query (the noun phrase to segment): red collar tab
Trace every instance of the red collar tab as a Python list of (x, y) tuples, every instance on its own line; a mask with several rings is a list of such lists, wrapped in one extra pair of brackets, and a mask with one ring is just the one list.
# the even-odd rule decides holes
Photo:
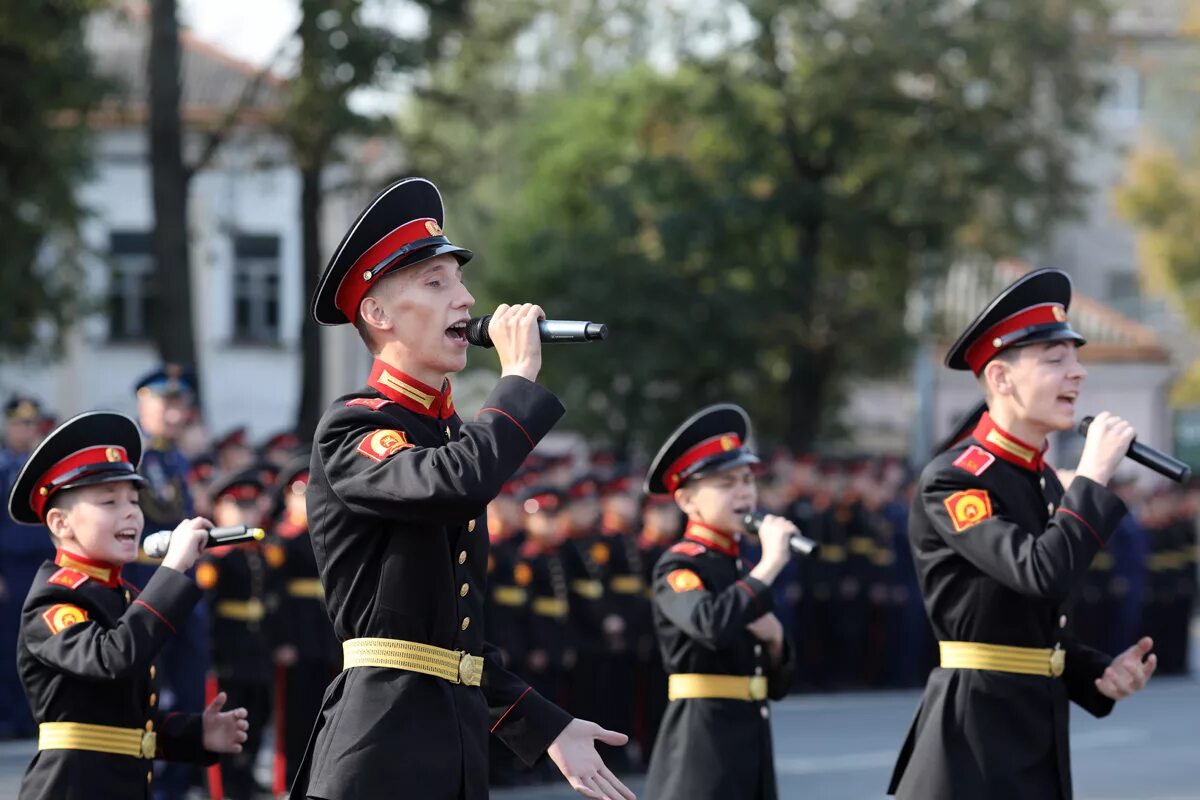
[(979, 336), (963, 356), (973, 372), (978, 376), (989, 361), (1000, 352), (1022, 340), (1035, 331), (1054, 326), (1064, 326), (1068, 324), (1066, 309), (1059, 303), (1044, 303), (1027, 308), (1004, 319)]
[(431, 218), (421, 218), (406, 223), (394, 229), (365, 251), (353, 264), (342, 279), (335, 296), (335, 305), (352, 324), (357, 318), (359, 304), (370, 288), (396, 264), (412, 253), (426, 247), (449, 243), (437, 221)]
[(44, 519), (43, 511), (51, 495), (64, 485), (89, 474), (117, 469), (130, 472), (131, 477), (135, 474), (135, 469), (124, 447), (102, 445), (85, 448), (74, 453), (59, 461), (42, 475), (31, 492), (30, 505), (39, 518)]
[(687, 476), (688, 469), (702, 460), (721, 453), (738, 449), (742, 447), (742, 442), (739, 435), (735, 433), (727, 433), (706, 439), (688, 450), (669, 466), (665, 472), (663, 482), (668, 492), (674, 492), (680, 486)]
[(55, 564), (84, 574), (109, 588), (118, 587), (121, 583), (120, 574), (121, 570), (120, 566), (70, 553), (60, 549), (56, 551), (54, 560)]
[(732, 557), (737, 557), (740, 551), (738, 539), (731, 535), (700, 522), (693, 520), (689, 520), (683, 538), (693, 541)]
[(444, 384), (441, 392), (409, 376), (376, 358), (367, 384), (394, 402), (416, 413), (438, 419), (447, 419), (455, 413), (449, 379)]
[(1004, 460), (1040, 474), (1045, 466), (1044, 454), (1049, 444), (1040, 449), (1018, 439), (1005, 432), (994, 423), (989, 414), (985, 412), (973, 431), (972, 436), (986, 451)]

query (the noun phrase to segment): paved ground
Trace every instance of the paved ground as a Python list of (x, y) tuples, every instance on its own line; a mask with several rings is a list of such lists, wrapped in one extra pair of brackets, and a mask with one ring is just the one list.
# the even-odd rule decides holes
[[(1096, 720), (1077, 708), (1072, 711), (1073, 762), (1077, 800), (1200, 800), (1200, 679), (1156, 678), (1143, 693), (1119, 704), (1109, 719)], [(775, 705), (773, 717), (781, 798), (812, 798), (816, 800), (882, 800), (895, 753), (907, 729), (919, 695), (915, 691), (794, 697)], [(34, 748), (31, 742), (0, 743), (0, 800), (15, 798), (22, 773)], [(494, 791), (493, 800), (567, 800), (578, 796), (562, 785)], [(630, 779), (631, 788), (640, 789), (640, 780)]]

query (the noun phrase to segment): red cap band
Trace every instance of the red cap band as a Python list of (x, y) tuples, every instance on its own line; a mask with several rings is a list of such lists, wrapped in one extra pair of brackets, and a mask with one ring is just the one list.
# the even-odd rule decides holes
[(106, 465), (123, 464), (132, 468), (126, 449), (118, 446), (105, 446), (101, 445), (83, 449), (59, 461), (38, 479), (31, 494), (30, 505), (32, 509), (39, 518), (44, 519), (43, 510), (50, 497), (57, 489), (53, 484), (60, 479), (83, 468), (93, 465)]
[(335, 296), (335, 305), (352, 324), (356, 321), (359, 304), (369, 289), (385, 272), (375, 272), (376, 268), (403, 247), (419, 240), (433, 236), (443, 236), (442, 229), (433, 218), (423, 218), (408, 222), (393, 230), (365, 251), (354, 263), (343, 277)]
[(671, 464), (665, 472), (663, 480), (664, 485), (669, 492), (673, 492), (678, 488), (687, 469), (703, 459), (725, 452), (741, 448), (742, 444), (740, 437), (735, 433), (727, 433), (707, 439), (688, 450), (679, 458)]
[(1046, 303), (1025, 309), (1003, 320), (978, 337), (974, 343), (967, 349), (964, 358), (974, 373), (978, 375), (990, 360), (1000, 352), (1015, 343), (1003, 341), (1005, 336), (1029, 327), (1053, 324), (1064, 324), (1069, 321), (1064, 307), (1057, 303)]

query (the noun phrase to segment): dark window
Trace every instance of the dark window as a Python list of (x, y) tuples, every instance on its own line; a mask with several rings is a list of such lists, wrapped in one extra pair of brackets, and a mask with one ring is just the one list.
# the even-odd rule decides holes
[(233, 278), (234, 323), (233, 336), (236, 341), (271, 344), (279, 342), (279, 237), (272, 235), (243, 235), (235, 236), (234, 245), (235, 260)]
[(151, 336), (157, 294), (153, 278), (154, 262), (151, 234), (142, 232), (111, 232), (110, 237), (110, 255), (112, 268), (108, 300), (109, 320), (109, 338), (113, 341), (142, 341)]

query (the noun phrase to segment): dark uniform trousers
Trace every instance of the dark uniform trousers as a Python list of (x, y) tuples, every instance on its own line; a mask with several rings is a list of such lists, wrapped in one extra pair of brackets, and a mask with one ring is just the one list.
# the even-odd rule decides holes
[[(781, 662), (772, 664), (766, 648), (744, 626), (774, 609), (772, 590), (759, 580), (745, 576), (739, 558), (685, 540), (667, 551), (654, 569), (653, 618), (667, 674), (693, 674), (767, 677), (769, 699), (780, 699), (788, 693), (794, 670), (794, 649), (786, 642)], [(778, 796), (773, 761), (769, 709), (765, 700), (704, 699), (675, 699), (668, 704), (651, 757), (644, 796), (660, 800), (773, 800)]]
[(489, 542), (484, 517), (486, 506), (564, 411), (554, 395), (517, 375), (501, 378), (474, 422), (461, 423), (445, 394), (434, 396), (396, 380), (385, 367), (383, 373), (396, 390), (368, 388), (334, 402), (318, 425), (306, 499), (311, 537), (336, 635), (342, 642), (364, 636), (402, 640), (484, 656), (481, 687), (398, 669), (363, 666), (342, 671), (328, 688), (292, 792), (292, 798), (478, 800), (487, 797), (487, 737), (489, 729), (527, 763), (536, 762), (571, 719), (502, 666), (498, 650), (485, 643), (482, 628)]
[(1065, 494), (1052, 468), (1039, 462), (1023, 466), (1005, 459), (996, 446), (970, 437), (930, 462), (922, 474), (910, 516), (911, 548), (928, 614), (937, 640), (1037, 648), (1059, 648), (1066, 652), (1065, 671), (1057, 678), (980, 669), (934, 669), (895, 767), (888, 793), (911, 800), (1045, 798), (1072, 798), (1068, 734), (1069, 700), (1099, 717), (1110, 713), (1113, 703), (1093, 686), (1112, 658), (1080, 644), (1066, 625), (1065, 602), (1126, 512), (1112, 491), (1080, 476)]
[[(153, 659), (200, 598), (200, 591), (191, 579), (166, 567), (158, 569), (140, 594), (132, 584), (117, 580), (104, 582), (48, 561), (39, 571), (23, 609), (17, 664), (37, 723), (81, 723), (155, 732), (157, 739), (156, 758), (214, 764), (216, 757), (203, 749), (201, 716), (197, 713), (164, 713), (157, 707), (159, 688)], [(132, 756), (71, 749), (40, 749), (25, 772), (19, 795), (22, 800), (92, 800), (96, 798), (148, 798), (152, 789), (151, 760)]]

